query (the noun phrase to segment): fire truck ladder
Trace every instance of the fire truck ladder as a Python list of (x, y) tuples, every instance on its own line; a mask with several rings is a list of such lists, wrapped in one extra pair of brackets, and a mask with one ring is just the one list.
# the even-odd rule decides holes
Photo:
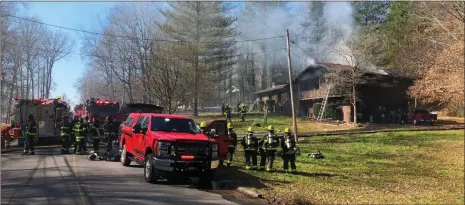
[(320, 107), (319, 113), (317, 117), (318, 118), (316, 119), (321, 121), (324, 117), (325, 110), (327, 102), (330, 92), (332, 85), (333, 84), (328, 84), (328, 87), (326, 88), (326, 92), (322, 102), (322, 107)]

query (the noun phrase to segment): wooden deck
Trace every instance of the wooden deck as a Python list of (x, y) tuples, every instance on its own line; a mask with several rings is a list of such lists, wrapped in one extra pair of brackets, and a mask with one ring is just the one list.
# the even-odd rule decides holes
[[(299, 99), (302, 100), (321, 99), (325, 97), (328, 85), (323, 85), (318, 89), (317, 89), (306, 91), (301, 91), (299, 94)], [(329, 97), (342, 97), (344, 96), (342, 90), (338, 88), (333, 86), (330, 91)]]

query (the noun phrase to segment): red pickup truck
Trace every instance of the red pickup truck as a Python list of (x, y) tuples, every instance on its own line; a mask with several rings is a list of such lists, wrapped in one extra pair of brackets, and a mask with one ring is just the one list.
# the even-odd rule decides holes
[(437, 114), (433, 114), (428, 111), (429, 110), (423, 109), (412, 109), (408, 114), (408, 122), (412, 123), (412, 124), (416, 125), (420, 123), (428, 123), (432, 125), (436, 120), (437, 122)]
[(189, 117), (178, 115), (174, 115), (150, 113), (131, 113), (122, 125), (120, 140), (121, 152), (121, 162), (123, 166), (129, 166), (132, 160), (138, 164), (144, 164), (144, 177), (147, 182), (152, 183), (156, 183), (159, 178), (165, 178), (169, 180), (177, 180), (189, 177), (199, 177), (199, 184), (209, 184), (213, 178), (215, 172), (221, 161), (226, 157), (229, 140), (227, 133), (227, 124), (225, 120), (214, 121), (210, 123), (208, 129), (209, 136), (201, 132), (197, 124)]

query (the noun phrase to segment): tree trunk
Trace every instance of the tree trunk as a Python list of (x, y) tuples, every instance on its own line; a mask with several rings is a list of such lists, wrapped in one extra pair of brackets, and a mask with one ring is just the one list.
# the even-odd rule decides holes
[(356, 97), (356, 86), (354, 81), (353, 80), (352, 89), (352, 103), (354, 111), (353, 113), (354, 121), (355, 126), (357, 123), (357, 111), (356, 100), (357, 102)]

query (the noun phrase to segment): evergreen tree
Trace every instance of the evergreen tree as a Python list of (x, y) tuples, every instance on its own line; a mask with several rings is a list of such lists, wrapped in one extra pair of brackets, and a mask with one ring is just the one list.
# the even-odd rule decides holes
[(231, 55), (235, 52), (233, 38), (235, 34), (232, 24), (234, 23), (235, 19), (227, 15), (230, 8), (225, 4), (220, 2), (168, 2), (171, 8), (160, 12), (166, 17), (168, 26), (164, 30), (171, 38), (182, 42), (179, 46), (183, 47), (183, 53), (186, 58), (184, 60), (190, 65), (188, 70), (190, 78), (190, 82), (185, 82), (191, 85), (190, 94), (193, 100), (193, 115), (197, 117), (198, 113), (199, 99), (210, 97), (213, 92), (208, 92), (214, 90), (214, 84), (219, 83), (214, 74), (231, 68), (233, 61)]

